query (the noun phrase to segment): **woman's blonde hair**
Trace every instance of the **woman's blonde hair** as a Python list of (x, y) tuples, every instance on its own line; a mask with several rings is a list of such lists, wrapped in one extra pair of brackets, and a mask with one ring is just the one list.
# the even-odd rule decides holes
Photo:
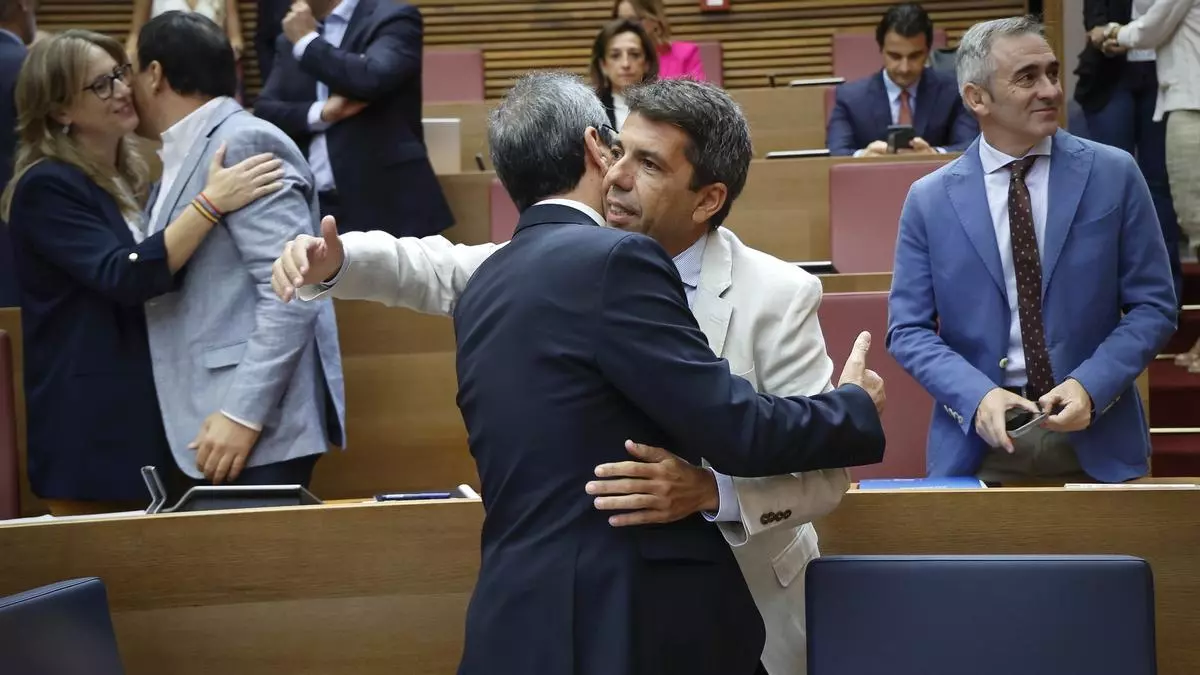
[(657, 38), (664, 45), (669, 45), (672, 39), (672, 35), (663, 0), (615, 0), (612, 11), (612, 18), (617, 18), (621, 2), (629, 2), (639, 17), (643, 19), (647, 17), (655, 19), (660, 27), (660, 34)]
[(15, 186), (29, 169), (45, 159), (57, 160), (77, 167), (114, 198), (126, 217), (135, 217), (140, 211), (139, 200), (144, 197), (148, 181), (148, 168), (133, 139), (126, 137), (119, 142), (116, 167), (98, 161), (85, 152), (54, 117), (72, 106), (80, 96), (94, 95), (86, 90), (92, 49), (96, 46), (107, 53), (121, 66), (129, 62), (120, 42), (101, 34), (83, 30), (69, 30), (34, 43), (22, 67), (14, 90), (17, 115), (17, 143), (13, 176), (0, 201), (0, 213), (8, 221)]

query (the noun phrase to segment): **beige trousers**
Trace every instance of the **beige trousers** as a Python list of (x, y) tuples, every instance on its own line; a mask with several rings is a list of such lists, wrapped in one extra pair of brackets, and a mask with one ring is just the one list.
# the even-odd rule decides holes
[(1200, 110), (1176, 110), (1169, 113), (1166, 126), (1166, 162), (1172, 199), (1183, 235), (1187, 237), (1193, 250), (1200, 246)]

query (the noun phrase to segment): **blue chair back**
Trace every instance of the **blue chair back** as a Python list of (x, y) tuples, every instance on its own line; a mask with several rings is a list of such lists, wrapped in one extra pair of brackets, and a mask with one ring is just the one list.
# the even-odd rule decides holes
[(829, 556), (812, 561), (806, 571), (808, 675), (862, 675), (875, 672), (896, 675), (1151, 675), (1156, 673), (1153, 582), (1149, 563), (1139, 558), (1123, 556)]
[(0, 599), (0, 673), (19, 675), (125, 675), (116, 640), (103, 583), (97, 577), (64, 581)]

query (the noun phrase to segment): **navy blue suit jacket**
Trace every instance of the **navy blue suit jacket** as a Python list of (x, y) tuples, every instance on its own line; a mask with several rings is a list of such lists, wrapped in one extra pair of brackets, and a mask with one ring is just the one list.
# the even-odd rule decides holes
[(880, 462), (885, 438), (876, 411), (863, 389), (850, 385), (810, 399), (760, 396), (715, 356), (689, 310), (678, 273), (665, 251), (649, 237), (601, 227), (570, 206), (541, 205), (523, 212), (512, 242), (487, 259), (470, 280), (455, 309), (459, 403), (481, 479), (485, 511), (480, 574), (468, 612), (461, 675), (750, 675), (759, 661), (764, 640), (763, 624), (731, 551), (715, 525), (696, 515), (662, 526), (613, 528), (584, 490), (597, 464), (628, 459), (622, 443), (628, 438), (670, 449), (694, 464), (705, 458), (721, 471), (744, 477)]
[(21, 288), (29, 473), (33, 492), (43, 498), (90, 500), (149, 499), (139, 472), (141, 466), (174, 462), (167, 443), (155, 389), (143, 310), (144, 301), (173, 289), (162, 232), (136, 244), (114, 200), (80, 170), (64, 163), (48, 160), (35, 165), (20, 178), (13, 197), (9, 231)]
[[(12, 176), (16, 141), (16, 114), (14, 94), (15, 85), (26, 54), (26, 47), (7, 36), (0, 36), (0, 191), (5, 188)], [(0, 307), (14, 307), (19, 305), (19, 291), (13, 266), (11, 250), (6, 236), (0, 236)]]
[[(1127, 152), (1058, 131), (1053, 139), (1048, 188), (1049, 197), (1041, 263), (1044, 334), (1056, 383), (1074, 377), (1093, 400), (1095, 419), (1087, 429), (1069, 435), (1083, 469), (1098, 481), (1119, 482), (1147, 474), (1151, 439), (1134, 380), (1153, 360), (1176, 329), (1177, 307), (1166, 249), (1146, 182), (1133, 158)], [(1011, 319), (1004, 275), (977, 142), (960, 157), (913, 184), (902, 210), (889, 305), (888, 349), (896, 359), (939, 403), (933, 409), (927, 448), (928, 473), (932, 476), (975, 475), (989, 449), (974, 428), (974, 415), (986, 393), (1003, 382)]]
[(396, 236), (424, 236), (437, 234), (455, 222), (432, 167), (423, 141), (422, 112), (422, 63), (423, 31), (421, 14), (415, 7), (386, 0), (360, 0), (338, 49), (320, 37), (310, 43), (298, 63), (293, 56), (292, 44), (282, 35), (278, 41), (272, 73), (256, 103), (255, 113), (285, 131), (307, 153), (313, 136), (308, 125), (308, 111), (316, 99), (316, 85), (319, 80), (329, 86), (331, 93), (370, 103), (360, 113), (328, 128), (325, 133), (343, 220), (337, 224), (340, 231), (384, 230)]
[[(848, 156), (875, 141), (886, 140), (888, 127), (892, 124), (892, 114), (882, 71), (872, 76), (838, 86), (836, 92), (836, 99), (827, 127), (827, 146), (833, 156)], [(974, 117), (962, 102), (954, 75), (926, 67), (917, 86), (916, 107), (913, 111), (913, 125), (915, 134), (935, 147), (942, 147), (950, 151), (962, 151), (979, 135), (979, 127)]]

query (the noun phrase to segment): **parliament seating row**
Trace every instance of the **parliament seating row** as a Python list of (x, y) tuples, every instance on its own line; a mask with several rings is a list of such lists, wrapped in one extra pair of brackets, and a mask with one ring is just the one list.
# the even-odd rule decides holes
[(66, 580), (0, 598), (0, 672), (16, 675), (125, 675), (109, 609), (106, 588), (100, 579), (93, 577)]
[[(485, 57), (482, 50), (475, 48), (436, 48), (424, 50), (422, 65), (422, 95), (424, 103), (482, 102), (485, 98)], [(707, 80), (718, 86), (723, 85), (722, 48), (720, 42), (701, 42), (697, 44)]]
[[(482, 508), (477, 500), (364, 504), (361, 495), (354, 503), (142, 517), (0, 523), (0, 551), (19, 551), (21, 555), (0, 555), (0, 596), (65, 579), (92, 576), (103, 578), (127, 675), (234, 673), (245, 675), (352, 673), (356, 675), (393, 674), (402, 663), (404, 675), (442, 675), (453, 672), (461, 653), (465, 610), (478, 570)], [(1200, 548), (1183, 544), (1200, 540), (1200, 491), (1119, 485), (1108, 489), (850, 490), (834, 513), (816, 522), (823, 555), (1132, 555), (1146, 560), (1153, 570), (1158, 672), (1164, 675), (1193, 675), (1200, 670), (1200, 575)], [(971, 618), (994, 602), (1019, 602), (1020, 597), (995, 598), (992, 589), (976, 583), (953, 596), (922, 593), (909, 610), (934, 602), (958, 603), (938, 617), (951, 626), (917, 637), (941, 641), (937, 648), (920, 650), (930, 660), (968, 643), (946, 644), (951, 629), (977, 627), (973, 640), (995, 638), (1009, 645), (1068, 646), (1074, 626), (1057, 624), (1044, 632), (1027, 632), (1042, 617), (1019, 613), (991, 635)], [(1125, 584), (1092, 585), (1096, 611), (1117, 611), (1126, 631), (1119, 644), (1141, 637), (1146, 628), (1145, 613)], [(881, 617), (873, 617), (870, 631), (859, 631), (851, 649), (898, 646), (887, 639), (909, 625), (899, 620), (877, 629)], [(983, 672), (991, 651), (975, 659), (960, 659), (941, 670), (926, 667), (921, 674)], [(869, 595), (840, 593), (836, 599), (845, 604), (871, 602)], [(1059, 585), (1038, 595), (1046, 602), (1064, 597)], [(1052, 673), (1096, 672), (1066, 667)], [(858, 672), (910, 673), (888, 668)], [(1041, 675), (1044, 671), (1018, 669), (1007, 671)], [(1097, 652), (1116, 645), (1093, 644)]]
[[(817, 158), (753, 161), (744, 195), (737, 201), (727, 224), (746, 244), (792, 262), (831, 261), (837, 273), (891, 273), (901, 210), (911, 184), (951, 160), (953, 154), (916, 159), (912, 155), (881, 159)], [(499, 242), (510, 239), (519, 215), (498, 179), (488, 183), (485, 237), (481, 225), (459, 217), (456, 232), (448, 236), (464, 243)], [(477, 205), (469, 203), (483, 198), (459, 194), (465, 201), (451, 200), (452, 209), (461, 209), (469, 217), (483, 217)], [(471, 175), (441, 177), (443, 185), (450, 183), (465, 186), (479, 181)]]

